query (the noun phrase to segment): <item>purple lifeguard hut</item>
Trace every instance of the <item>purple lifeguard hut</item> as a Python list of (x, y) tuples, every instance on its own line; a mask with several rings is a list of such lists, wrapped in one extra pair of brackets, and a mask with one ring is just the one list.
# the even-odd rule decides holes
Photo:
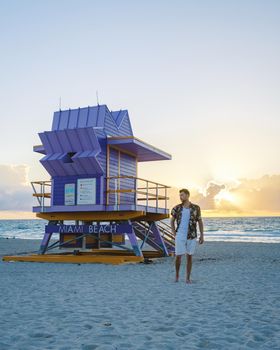
[[(118, 263), (128, 261), (140, 261), (147, 257), (170, 256), (174, 250), (174, 239), (169, 225), (161, 220), (169, 218), (167, 186), (159, 183), (138, 177), (138, 163), (141, 162), (171, 159), (171, 155), (135, 137), (127, 110), (110, 111), (106, 105), (64, 110), (54, 112), (51, 130), (38, 133), (42, 144), (34, 146), (33, 150), (44, 155), (40, 161), (52, 178), (48, 181), (32, 181), (34, 193), (39, 205), (32, 207), (37, 217), (48, 221), (37, 258), (31, 261), (97, 262)], [(71, 248), (72, 253), (48, 254), (48, 250), (54, 246), (62, 248)], [(59, 241), (50, 245), (50, 239), (53, 233), (59, 233)], [(125, 234), (131, 244), (131, 249), (125, 249)], [(151, 246), (151, 250), (144, 250), (145, 243)]]

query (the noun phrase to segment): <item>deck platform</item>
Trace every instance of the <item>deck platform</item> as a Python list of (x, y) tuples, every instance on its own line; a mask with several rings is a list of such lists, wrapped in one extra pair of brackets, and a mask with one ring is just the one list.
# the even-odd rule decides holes
[(130, 254), (129, 252), (120, 250), (105, 249), (103, 250), (97, 249), (90, 252), (80, 252), (76, 254), (65, 252), (67, 253), (60, 253), (44, 254), (40, 255), (36, 254), (26, 255), (18, 255), (4, 256), (1, 260), (8, 262), (29, 262), (52, 263), (70, 263), (75, 264), (96, 263), (111, 264), (116, 265), (132, 263), (138, 263), (143, 262), (147, 259), (152, 259), (162, 257), (161, 253), (157, 251), (143, 251), (143, 257), (136, 256), (132, 253)]
[(83, 211), (69, 212), (63, 211), (37, 212), (36, 217), (47, 220), (71, 220), (94, 221), (110, 221), (117, 220), (115, 221), (128, 220), (135, 220), (133, 219), (152, 221), (162, 220), (169, 217), (169, 213), (159, 212), (147, 212), (143, 210), (120, 210), (118, 211), (105, 211), (101, 212), (97, 211)]

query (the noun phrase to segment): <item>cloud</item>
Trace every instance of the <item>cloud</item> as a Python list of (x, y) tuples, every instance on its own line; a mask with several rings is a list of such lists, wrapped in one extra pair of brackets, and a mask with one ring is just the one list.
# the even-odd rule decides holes
[[(280, 212), (280, 175), (276, 174), (277, 175), (265, 175), (259, 178), (254, 179), (242, 178), (235, 181), (220, 183), (218, 183), (212, 180), (207, 183), (204, 189), (190, 189), (191, 193), (191, 201), (200, 205), (203, 210), (214, 210), (226, 212), (234, 212), (239, 213), (253, 211)], [(172, 204), (179, 202), (178, 189), (173, 188), (171, 192), (171, 200)]]
[(233, 189), (233, 192), (238, 194), (241, 200), (242, 207), (250, 207), (254, 210), (280, 210), (280, 175), (265, 175), (258, 179), (240, 179), (241, 183), (236, 189)]
[(216, 205), (215, 200), (216, 195), (218, 195), (219, 194), (221, 190), (225, 189), (226, 186), (223, 184), (218, 184), (213, 181), (210, 181), (207, 185), (206, 187), (205, 194), (201, 193), (197, 193), (196, 196), (194, 196), (201, 206), (203, 208), (211, 209), (215, 209)]
[(28, 178), (29, 167), (26, 165), (5, 165), (1, 164), (0, 167), (0, 210), (31, 211), (33, 202), (32, 197), (32, 190), (29, 183)]

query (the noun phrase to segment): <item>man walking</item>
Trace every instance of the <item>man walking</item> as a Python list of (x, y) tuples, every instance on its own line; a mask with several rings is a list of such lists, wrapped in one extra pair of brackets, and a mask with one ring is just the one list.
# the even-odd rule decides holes
[[(193, 203), (189, 200), (190, 194), (189, 189), (181, 189), (179, 192), (181, 203), (173, 207), (171, 211), (171, 218), (170, 222), (172, 231), (175, 236), (175, 257), (176, 277), (175, 282), (179, 282), (179, 273), (181, 262), (182, 255), (187, 255), (186, 260), (186, 283), (192, 283), (190, 278), (192, 266), (192, 256), (195, 251), (196, 246), (197, 232), (197, 223), (198, 221), (200, 231), (199, 244), (202, 244), (204, 241), (203, 222), (201, 216), (201, 211), (199, 206)], [(175, 220), (177, 225), (175, 230)]]

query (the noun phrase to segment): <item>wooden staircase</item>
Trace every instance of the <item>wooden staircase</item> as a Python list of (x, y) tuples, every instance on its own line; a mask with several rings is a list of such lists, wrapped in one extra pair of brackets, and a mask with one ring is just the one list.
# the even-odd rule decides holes
[(152, 247), (157, 250), (161, 250), (165, 256), (173, 254), (175, 250), (175, 237), (172, 232), (171, 226), (163, 221), (152, 222), (140, 221), (132, 222), (133, 226), (136, 236), (142, 240), (141, 250), (145, 243), (149, 244)]

